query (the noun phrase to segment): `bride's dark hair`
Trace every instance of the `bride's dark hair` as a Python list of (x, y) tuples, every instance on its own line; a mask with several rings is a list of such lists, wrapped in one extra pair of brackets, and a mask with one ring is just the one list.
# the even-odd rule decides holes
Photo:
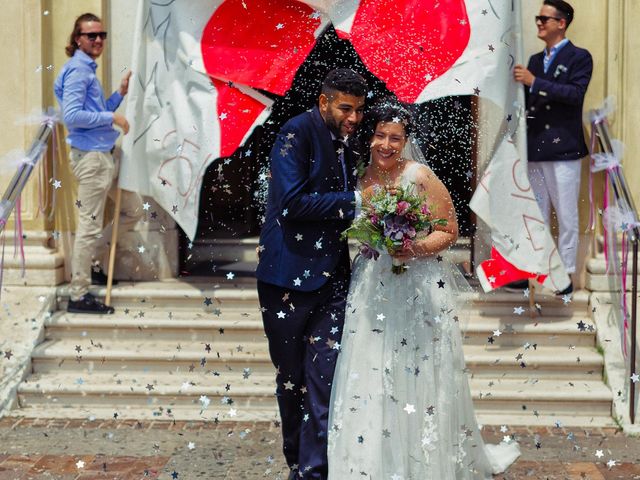
[(402, 123), (407, 137), (414, 132), (414, 116), (411, 111), (410, 106), (401, 102), (394, 97), (386, 97), (381, 99), (372, 105), (369, 111), (365, 114), (359, 134), (359, 142), (361, 151), (365, 154), (365, 158), (369, 159), (371, 139), (375, 132), (377, 125), (381, 122), (397, 122)]

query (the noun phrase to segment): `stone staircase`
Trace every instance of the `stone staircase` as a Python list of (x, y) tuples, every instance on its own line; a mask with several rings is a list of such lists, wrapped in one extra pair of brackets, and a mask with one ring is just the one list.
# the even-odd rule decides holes
[[(32, 374), (19, 386), (17, 407), (10, 414), (25, 417), (167, 419), (237, 421), (273, 420), (278, 418), (274, 392), (274, 369), (270, 361), (253, 278), (239, 276), (229, 279), (221, 277), (117, 285), (113, 292), (114, 316), (90, 316), (65, 313), (66, 301), (62, 288), (59, 310), (47, 320), (44, 340), (32, 353)], [(587, 292), (577, 292), (569, 305), (550, 295), (536, 295), (543, 315), (532, 319), (528, 313), (528, 300), (522, 294), (496, 293), (471, 295), (468, 319), (463, 323), (465, 357), (479, 423), (519, 425), (611, 426), (612, 393), (603, 380), (603, 359), (596, 346), (595, 328), (590, 318)], [(525, 310), (520, 316), (513, 310), (519, 306)], [(96, 288), (94, 294), (103, 295), (105, 290)]]

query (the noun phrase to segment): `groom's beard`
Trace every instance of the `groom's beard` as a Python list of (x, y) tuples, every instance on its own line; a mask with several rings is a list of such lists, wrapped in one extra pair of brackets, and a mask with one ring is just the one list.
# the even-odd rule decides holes
[(357, 129), (358, 125), (353, 125), (353, 131), (349, 133), (346, 133), (342, 131), (344, 125), (346, 120), (339, 122), (332, 114), (330, 110), (326, 112), (324, 117), (324, 121), (326, 125), (336, 138), (341, 140), (348, 137), (350, 138), (354, 136)]

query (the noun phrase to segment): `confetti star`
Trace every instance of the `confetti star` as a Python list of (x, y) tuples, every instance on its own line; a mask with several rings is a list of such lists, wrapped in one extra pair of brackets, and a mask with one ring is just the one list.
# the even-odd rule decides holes
[(286, 317), (286, 313), (282, 311), (280, 311), (276, 314), (279, 319), (284, 319)]
[(219, 117), (220, 120), (224, 120), (228, 117), (227, 113), (224, 112), (220, 114)]
[(478, 87), (475, 87), (473, 90), (473, 94), (477, 96), (479, 96), (481, 91)]
[(565, 305), (569, 303), (571, 303), (572, 299), (570, 294), (567, 294), (562, 297), (562, 300)]
[(403, 410), (407, 412), (407, 414), (410, 414), (415, 413), (415, 407), (412, 405), (407, 403)]
[(228, 410), (228, 414), (230, 417), (234, 417), (237, 416), (237, 410), (233, 408), (230, 408), (229, 412)]
[(382, 313), (381, 313), (377, 315), (377, 320), (380, 321), (384, 321), (385, 317), (386, 318), (384, 314)]
[(630, 378), (634, 384), (639, 382), (640, 380), (640, 375), (636, 373), (633, 373)]
[(75, 205), (77, 206), (75, 207), (81, 208), (82, 206), (82, 204), (80, 200), (76, 200)]
[(296, 242), (297, 241), (302, 241), (303, 239), (303, 235), (299, 233), (295, 235)]
[(335, 334), (338, 333), (339, 329), (338, 327), (333, 327), (330, 331), (331, 334)]
[(188, 442), (187, 448), (190, 450), (196, 449), (195, 448), (195, 443), (193, 442)]
[(309, 278), (311, 276), (310, 271), (311, 270), (305, 270), (303, 274), (304, 279), (305, 278)]
[(171, 478), (174, 480), (179, 478), (179, 476), (178, 472), (174, 471), (171, 474)]
[(285, 387), (285, 390), (293, 390), (295, 384), (293, 384), (289, 379), (287, 382), (282, 385)]
[(433, 76), (429, 73), (427, 74), (426, 74), (424, 78), (426, 80), (424, 81), (430, 82), (433, 78)]
[(53, 182), (53, 186), (56, 190), (57, 189), (61, 188), (61, 181), (59, 180), (54, 180)]
[(494, 331), (493, 332), (493, 336), (498, 337), (503, 333), (498, 329)]
[(514, 307), (513, 313), (518, 315), (522, 315), (524, 312), (524, 308), (520, 306), (516, 307)]
[(558, 137), (557, 137), (553, 139), (553, 143), (556, 144), (560, 143), (561, 141), (562, 140)]
[(445, 282), (441, 279), (436, 283), (438, 284), (438, 288), (444, 288), (445, 284)]
[(76, 463), (76, 467), (79, 469), (84, 468), (85, 464), (86, 463), (82, 460), (80, 460)]
[(612, 459), (607, 462), (607, 467), (610, 469), (617, 465), (617, 461), (613, 459)]
[(482, 15), (486, 15), (488, 14), (488, 10), (485, 9), (484, 8), (481, 12)]
[(10, 360), (13, 355), (11, 350), (7, 350), (4, 352), (5, 358)]
[(301, 286), (301, 279), (298, 277), (293, 280), (294, 286)]
[(143, 207), (143, 210), (147, 211), (149, 210), (151, 205), (147, 202), (145, 202), (142, 207)]
[(319, 241), (316, 241), (314, 248), (318, 250), (322, 249), (322, 240), (317, 240)]
[(586, 331), (586, 327), (585, 323), (581, 320), (582, 321), (577, 322), (578, 330), (581, 331)]
[(226, 278), (229, 280), (233, 280), (235, 276), (236, 275), (232, 272), (230, 272), (226, 274)]
[(490, 52), (494, 52), (495, 51), (495, 47), (493, 45), (489, 44), (488, 47), (488, 48)]
[(172, 213), (176, 214), (178, 212), (178, 208), (177, 205), (173, 205), (172, 208)]
[(603, 451), (601, 450), (596, 450), (595, 456), (598, 458), (602, 458), (604, 455)]
[(209, 297), (205, 297), (204, 301), (204, 305), (209, 306), (212, 304), (212, 299)]
[(138, 248), (138, 252), (142, 254), (143, 253), (144, 253), (146, 249), (145, 248), (143, 245), (140, 245)]
[(280, 30), (284, 28), (284, 24), (280, 23), (279, 22), (276, 26), (276, 30)]

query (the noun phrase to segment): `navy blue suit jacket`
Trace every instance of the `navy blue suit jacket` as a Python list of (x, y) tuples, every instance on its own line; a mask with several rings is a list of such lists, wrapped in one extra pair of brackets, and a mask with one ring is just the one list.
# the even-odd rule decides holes
[(271, 153), (271, 172), (265, 222), (260, 235), (259, 260), (256, 276), (260, 281), (295, 290), (312, 291), (324, 285), (344, 255), (348, 255), (348, 243), (340, 238), (342, 232), (349, 227), (355, 215), (355, 189), (357, 181), (354, 152), (348, 147), (345, 153), (348, 186), (345, 192), (342, 167), (337, 157), (331, 134), (317, 107), (291, 119), (279, 131)]
[(529, 60), (528, 68), (536, 78), (532, 89), (527, 89), (528, 131), (528, 161), (551, 161), (580, 159), (589, 153), (585, 143), (582, 120), (582, 113), (584, 97), (591, 78), (593, 67), (592, 57), (587, 50), (577, 47), (570, 42), (559, 51), (545, 74), (543, 65), (544, 51), (534, 55)]

